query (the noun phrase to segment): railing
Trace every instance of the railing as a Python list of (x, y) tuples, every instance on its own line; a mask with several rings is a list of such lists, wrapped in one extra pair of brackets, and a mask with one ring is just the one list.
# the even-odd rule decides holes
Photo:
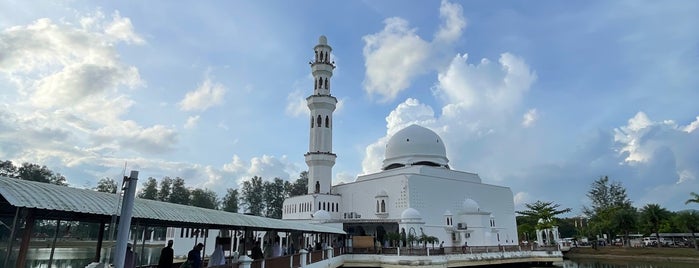
[(346, 254), (369, 254), (392, 255), (420, 256), (435, 255), (464, 254), (490, 253), (495, 252), (505, 252), (528, 251), (559, 251), (558, 247), (534, 247), (528, 246), (508, 245), (506, 246), (482, 246), (450, 247), (441, 247), (443, 248), (427, 246), (429, 247), (403, 247), (399, 248), (393, 247), (388, 247), (376, 249), (369, 248), (367, 249), (355, 249)]

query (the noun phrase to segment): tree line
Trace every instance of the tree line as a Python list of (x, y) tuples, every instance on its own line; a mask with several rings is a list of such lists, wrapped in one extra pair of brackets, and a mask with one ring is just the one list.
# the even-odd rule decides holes
[[(250, 179), (245, 181), (239, 189), (231, 188), (226, 189), (226, 194), (221, 198), (211, 189), (187, 187), (183, 178), (179, 177), (173, 178), (166, 176), (158, 180), (152, 177), (146, 179), (137, 193), (137, 197), (147, 199), (232, 212), (243, 212), (254, 215), (281, 219), (284, 199), (294, 196), (307, 194), (308, 173), (304, 170), (295, 181), (291, 182), (277, 178), (268, 181), (258, 176), (254, 176)], [(68, 186), (65, 177), (59, 173), (54, 172), (45, 166), (31, 163), (24, 163), (17, 167), (10, 161), (0, 161), (0, 176), (18, 179), (48, 183), (64, 186)], [(121, 180), (116, 180), (105, 176), (99, 180), (93, 190), (101, 192), (116, 193), (120, 186)]]
[[(642, 234), (646, 236), (655, 234), (657, 241), (660, 241), (659, 233), (691, 233), (695, 241), (694, 232), (699, 232), (699, 210), (689, 209), (673, 212), (657, 204), (647, 204), (640, 208), (634, 207), (627, 195), (626, 190), (620, 182), (612, 181), (606, 176), (602, 176), (593, 182), (586, 195), (590, 201), (590, 205), (582, 208), (584, 218), (559, 218), (555, 216), (571, 211), (570, 208), (559, 209), (559, 205), (552, 202), (537, 201), (533, 203), (525, 204), (526, 210), (518, 211), (517, 223), (520, 239), (536, 239), (535, 230), (559, 226), (560, 237), (572, 237), (577, 238), (588, 237), (595, 241), (597, 237), (604, 239), (609, 245), (614, 237), (622, 237), (622, 244), (630, 247), (629, 234)], [(699, 203), (699, 194), (691, 192), (690, 197), (684, 204)], [(699, 245), (695, 242), (694, 246), (699, 250)]]

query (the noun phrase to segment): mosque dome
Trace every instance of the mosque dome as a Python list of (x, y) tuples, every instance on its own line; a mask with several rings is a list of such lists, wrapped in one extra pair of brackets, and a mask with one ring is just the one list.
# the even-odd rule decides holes
[(388, 195), (386, 191), (382, 190), (380, 191), (376, 194), (375, 198), (386, 197), (388, 197)]
[(331, 218), (331, 216), (329, 212), (325, 210), (319, 210), (313, 213), (313, 219), (318, 220), (330, 220)]
[(444, 144), (440, 137), (434, 132), (424, 127), (413, 124), (399, 131), (392, 136), (386, 145), (385, 156), (382, 169), (385, 170), (411, 165), (422, 165), (443, 167), (447, 167), (448, 161)]
[(415, 209), (411, 208), (406, 208), (401, 214), (401, 219), (404, 220), (421, 220), (422, 218), (421, 214)]
[(479, 204), (475, 201), (473, 199), (467, 198), (463, 201), (461, 209), (465, 212), (477, 212), (481, 209), (479, 209)]

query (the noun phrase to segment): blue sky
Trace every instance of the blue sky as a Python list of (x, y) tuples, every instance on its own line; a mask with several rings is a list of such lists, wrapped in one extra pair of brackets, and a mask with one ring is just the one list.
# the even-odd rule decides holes
[(339, 101), (334, 127), (334, 151), (338, 156), (333, 182), (352, 181), (358, 175), (379, 170), (387, 137), (409, 124), (417, 123), (435, 130), (445, 141), (450, 164), (454, 169), (478, 173), (485, 183), (510, 186), (517, 206), (538, 200), (554, 201), (579, 213), (591, 183), (604, 174), (624, 185), (636, 207), (655, 202), (672, 210), (684, 209), (690, 191), (699, 192), (699, 54), (699, 2), (690, 1), (418, 1), (407, 4), (403, 1), (219, 1), (193, 2), (155, 1), (3, 1), (0, 5), (0, 159), (43, 164), (65, 175), (73, 187), (92, 187), (103, 177), (120, 178), (124, 166), (141, 172), (140, 178), (183, 177), (188, 186), (209, 188), (223, 196), (226, 188), (234, 188), (249, 177), (295, 179), (306, 167), (302, 156), (308, 149), (308, 122), (304, 99), (313, 89), (308, 63), (320, 35), (327, 35), (337, 66), (332, 81), (332, 93)]

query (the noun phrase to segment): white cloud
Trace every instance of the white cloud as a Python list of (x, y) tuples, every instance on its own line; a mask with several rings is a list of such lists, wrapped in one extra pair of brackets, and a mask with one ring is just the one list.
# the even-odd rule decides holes
[(538, 119), (538, 115), (536, 109), (529, 109), (523, 116), (522, 125), (525, 127), (529, 127), (533, 125), (536, 120)]
[(514, 203), (517, 208), (520, 209), (524, 208), (524, 205), (532, 202), (532, 199), (531, 195), (527, 192), (517, 192), (514, 196)]
[(198, 88), (193, 91), (188, 92), (185, 96), (183, 100), (179, 102), (180, 109), (184, 111), (193, 111), (191, 110), (203, 111), (211, 107), (222, 104), (226, 92), (226, 88), (221, 84), (212, 82), (210, 78), (207, 77)]
[(386, 117), (387, 125), (387, 129), (386, 136), (380, 138), (375, 142), (367, 146), (365, 150), (365, 156), (362, 163), (363, 174), (375, 172), (380, 170), (383, 162), (386, 144), (391, 136), (396, 132), (412, 124), (417, 124), (428, 127), (435, 124), (434, 112), (431, 107), (421, 103), (416, 99), (409, 98), (399, 105)]
[(371, 95), (376, 94), (383, 96), (384, 100), (391, 100), (396, 97), (398, 93), (408, 87), (413, 76), (426, 72), (423, 65), (429, 54), (429, 43), (417, 36), (415, 28), (410, 28), (406, 20), (394, 17), (384, 20), (385, 26), (381, 32), (363, 37), (365, 44), (363, 52), (365, 58), (366, 76), (364, 83), (365, 91)]
[(200, 116), (198, 115), (195, 116), (189, 116), (184, 126), (185, 129), (191, 129), (197, 126)]
[(466, 26), (466, 21), (462, 13), (462, 8), (460, 5), (446, 1), (447, 0), (442, 0), (440, 7), (440, 17), (444, 20), (440, 28), (435, 37), (435, 42), (453, 42), (457, 40), (462, 34), (463, 30)]
[(690, 133), (694, 131), (698, 128), (699, 128), (699, 116), (697, 116), (695, 121), (692, 122), (688, 125), (683, 128), (684, 131)]
[(128, 43), (142, 44), (146, 42), (134, 32), (133, 26), (130, 19), (121, 17), (118, 11), (115, 11), (113, 15), (113, 21), (106, 26), (105, 33), (118, 39), (118, 40), (122, 40)]
[(432, 42), (424, 40), (416, 34), (417, 29), (410, 27), (409, 22), (401, 18), (395, 17), (389, 18), (384, 21), (385, 26), (383, 30), (374, 34), (367, 35), (363, 37), (365, 44), (363, 52), (365, 58), (366, 76), (363, 84), (365, 90), (370, 96), (375, 95), (382, 96), (382, 101), (391, 101), (402, 91), (409, 87), (413, 78), (417, 76), (439, 68), (438, 64), (441, 59), (437, 55), (460, 37), (466, 25), (461, 6), (447, 1), (442, 1), (440, 8), (440, 16), (443, 21)]
[(287, 115), (295, 117), (305, 116), (309, 115), (309, 111), (305, 97), (303, 95), (302, 91), (297, 89), (291, 92), (287, 95), (287, 105), (285, 110)]

